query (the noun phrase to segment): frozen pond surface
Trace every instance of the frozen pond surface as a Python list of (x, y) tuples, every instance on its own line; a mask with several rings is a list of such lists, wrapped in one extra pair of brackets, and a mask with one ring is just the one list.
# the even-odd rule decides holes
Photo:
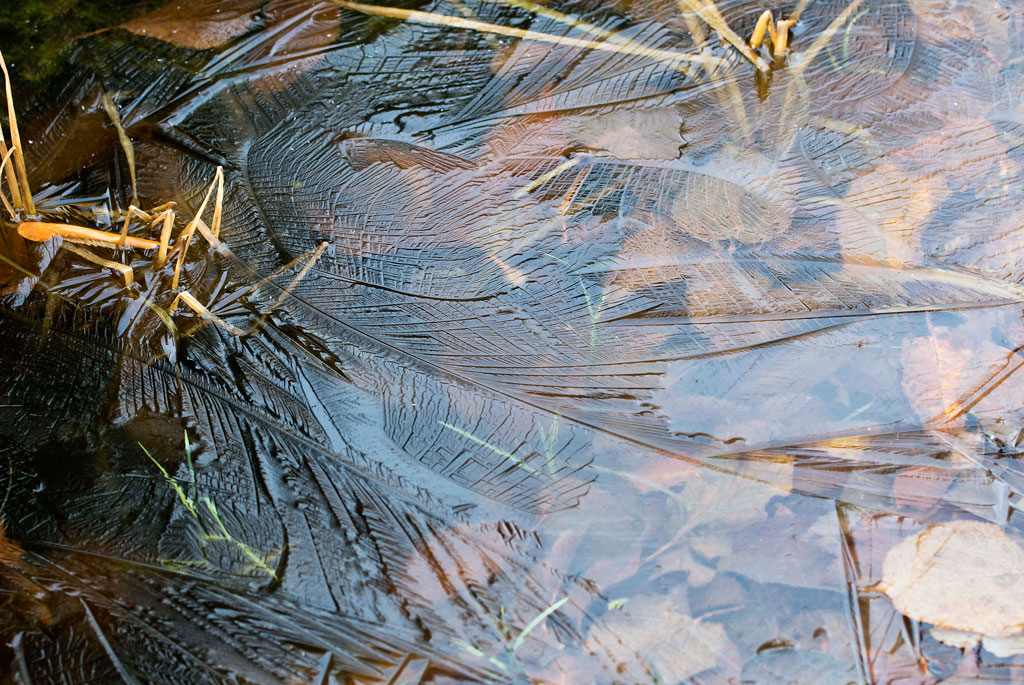
[[(930, 614), (903, 616), (879, 585), (888, 550), (937, 522), (985, 520), (1021, 540), (1024, 307), (1024, 7), (1010, 0), (863, 0), (793, 4), (636, 2), (435, 2), (397, 19), (368, 8), (305, 0), (243, 2), (185, 1), (77, 41), (61, 96), (21, 122), (37, 203), (46, 219), (106, 229), (133, 198), (128, 164), (100, 96), (110, 93), (133, 145), (141, 207), (177, 201), (178, 233), (198, 210), (219, 164), (225, 179), (220, 251), (197, 239), (184, 260), (180, 284), (219, 321), (170, 304), (176, 293), (149, 253), (122, 251), (115, 259), (135, 267), (134, 283), (53, 243), (29, 245), (26, 276), (8, 273), (0, 325), (0, 498), (1, 666), (30, 682), (659, 682), (922, 682), (978, 674), (1014, 682), (1024, 676), (1024, 656), (946, 645), (931, 632)], [(796, 20), (785, 59), (761, 49), (762, 71), (722, 36), (748, 38), (763, 9)], [(440, 15), (480, 25), (438, 25)]]

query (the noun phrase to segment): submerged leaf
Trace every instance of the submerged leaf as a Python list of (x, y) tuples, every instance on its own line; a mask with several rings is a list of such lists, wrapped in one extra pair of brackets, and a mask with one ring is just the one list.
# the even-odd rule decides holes
[(203, 50), (222, 46), (252, 27), (261, 3), (257, 0), (236, 0), (228, 4), (221, 0), (205, 0), (193, 1), (175, 0), (143, 16), (134, 18), (120, 26), (134, 33), (159, 39), (182, 47)]
[(944, 628), (994, 638), (1010, 638), (1024, 631), (1024, 550), (997, 525), (975, 521), (954, 521), (933, 526), (918, 535), (906, 539), (891, 549), (885, 557), (882, 581), (877, 587), (890, 597), (898, 610), (911, 617)]
[(609, 638), (603, 632), (609, 629), (627, 639), (611, 646), (614, 655), (624, 661), (638, 659), (647, 664), (649, 677), (655, 682), (678, 683), (714, 667), (732, 656), (734, 649), (721, 625), (714, 622), (695, 619), (687, 614), (684, 607), (679, 607), (667, 598), (641, 595), (622, 608), (610, 613), (605, 626), (590, 635), (586, 647), (593, 649)]

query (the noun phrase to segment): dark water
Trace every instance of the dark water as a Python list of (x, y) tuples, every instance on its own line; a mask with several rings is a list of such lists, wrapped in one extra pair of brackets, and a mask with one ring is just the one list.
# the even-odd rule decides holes
[[(162, 315), (176, 295), (150, 254), (121, 251), (116, 258), (135, 267), (135, 285), (52, 244), (33, 244), (24, 267), (39, 279), (10, 272), (0, 320), (0, 489), (6, 538), (0, 538), (0, 662), (9, 682), (699, 682), (922, 682), (975, 676), (1016, 683), (1024, 660), (946, 646), (875, 590), (887, 549), (934, 522), (978, 518), (1020, 537), (1023, 307), (1024, 6), (943, 0), (718, 4), (723, 19), (745, 38), (763, 9), (798, 18), (791, 53), (764, 74), (675, 2), (557, 3), (544, 8), (491, 2), (426, 4), (415, 9), (547, 34), (705, 56), (698, 64), (638, 50), (601, 50), (363, 14), (326, 2), (275, 0), (269, 3), (191, 2), (77, 40), (64, 56), (68, 78), (49, 101), (37, 93), (22, 132), (43, 217), (107, 230), (132, 199), (129, 168), (100, 96), (113, 93), (136, 155), (139, 205), (177, 201), (177, 234), (197, 211), (218, 164), (226, 178), (221, 251), (199, 240), (189, 251), (180, 285), (235, 331), (179, 307), (170, 326)], [(329, 247), (298, 277), (322, 242)]]

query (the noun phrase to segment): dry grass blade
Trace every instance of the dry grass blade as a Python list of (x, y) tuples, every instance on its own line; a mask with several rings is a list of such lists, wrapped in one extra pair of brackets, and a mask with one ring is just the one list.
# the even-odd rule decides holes
[(505, 4), (523, 9), (532, 13), (552, 19), (566, 25), (597, 36), (608, 41), (621, 45), (630, 44), (636, 44), (635, 42), (620, 36), (614, 32), (586, 22), (576, 17), (559, 12), (528, 0), (498, 0)]
[(765, 10), (759, 17), (753, 31), (749, 42), (752, 49), (759, 49), (763, 42), (766, 32), (770, 29), (774, 31), (773, 24), (773, 18), (771, 10)]
[(928, 422), (928, 425), (948, 425), (959, 419), (1004, 382), (1024, 367), (1024, 362), (1021, 358), (1021, 352), (1024, 352), (1024, 346), (1015, 348), (1008, 356), (1005, 365), (986, 380), (974, 390), (951, 404), (941, 413)]
[(18, 180), (12, 188), (12, 195), (16, 194), (14, 187), (20, 185), (21, 202), (30, 215), (35, 215), (35, 208), (27, 175), (22, 149), (9, 74), (2, 54), (0, 54), (0, 68), (4, 76), (11, 141), (11, 145), (14, 152), (14, 165)]
[[(55, 294), (52, 289), (44, 284), (38, 284), (41, 276), (26, 269), (16, 262), (0, 253), (0, 263), (4, 264), (28, 278), (33, 280), (49, 294)], [(72, 301), (68, 300), (71, 305), (77, 309), (82, 309)]]
[[(4, 173), (7, 179), (14, 207), (21, 208), (24, 206), (21, 198), (21, 194), (13, 164), (5, 164)], [(2, 127), (0, 127), (0, 154), (4, 155), (5, 161), (14, 153), (14, 149), (8, 147), (3, 139)], [(15, 218), (15, 212), (10, 211), (12, 218)]]
[(134, 279), (134, 273), (132, 268), (123, 264), (102, 258), (86, 250), (67, 243), (63, 248), (94, 264), (120, 272), (124, 278), (126, 287), (130, 287)]
[[(181, 271), (186, 254), (198, 224), (213, 194), (215, 187), (223, 184), (223, 167), (218, 167), (213, 181), (210, 186), (202, 203), (193, 218), (179, 236), (175, 243), (175, 249), (179, 251), (172, 280), (171, 289), (177, 289)], [(218, 196), (217, 201), (222, 202), (222, 191)], [(218, 211), (215, 207), (215, 217)]]
[(810, 1), (811, 0), (799, 0), (799, 1), (791, 13), (789, 19), (795, 22), (798, 21), (803, 12), (806, 8)]
[(569, 190), (566, 194), (557, 210), (560, 215), (565, 215), (571, 206), (583, 182), (589, 174), (593, 165), (587, 165), (577, 176)]
[(101, 100), (103, 108), (111, 120), (117, 131), (120, 143), (128, 162), (130, 178), (132, 186), (132, 196), (131, 205), (138, 205), (137, 192), (137, 183), (135, 157), (133, 144), (127, 135), (123, 127), (118, 110), (109, 93), (104, 93)]
[[(263, 320), (278, 307), (289, 297), (296, 286), (305, 278), (324, 252), (330, 245), (326, 242), (322, 242), (314, 251), (306, 263), (293, 280), (271, 306), (270, 310), (262, 317), (261, 321)], [(290, 262), (282, 271), (292, 267), (301, 260), (304, 256), (300, 256)]]
[[(20, 209), (24, 206), (21, 197), (21, 193), (15, 171), (13, 165), (5, 166), (5, 172), (12, 198), (14, 207)], [(0, 126), (0, 153), (7, 157), (13, 154), (13, 149), (8, 148), (3, 132), (2, 126)], [(0, 61), (3, 60), (2, 53), (0, 53)], [(12, 212), (12, 219), (15, 214)]]
[[(553, 10), (529, 0), (496, 0), (506, 4), (524, 9), (601, 38), (606, 41), (623, 46), (642, 48), (645, 47), (631, 39), (625, 38), (617, 33), (583, 21), (576, 17)], [(732, 107), (734, 116), (739, 127), (744, 132), (745, 140), (749, 141), (750, 137), (749, 125), (739, 92), (734, 79), (724, 78), (716, 82), (730, 92), (724, 95), (716, 95), (724, 105)], [(701, 26), (692, 13), (686, 12), (684, 16), (695, 45), (704, 44), (706, 37)], [(701, 83), (701, 75), (692, 72), (681, 63), (677, 68), (680, 72), (692, 77), (696, 82)], [(718, 63), (721, 67), (730, 65), (723, 60)]]
[(230, 251), (217, 237), (213, 235), (212, 231), (208, 225), (200, 218), (196, 223), (196, 229), (207, 241), (214, 249), (222, 254), (231, 255)]
[(708, 37), (703, 26), (693, 13), (684, 12), (684, 20), (686, 24), (692, 40), (695, 47), (701, 47), (707, 41)]
[[(14, 208), (5, 195), (0, 186), (0, 200), (13, 220), (16, 219), (16, 214)], [(14, 151), (13, 149), (9, 149), (4, 154), (2, 162), (0, 162), (0, 175), (9, 170), (9, 165), (10, 159)]]
[(605, 41), (633, 49), (643, 50), (647, 47), (631, 39), (623, 37), (617, 33), (584, 21), (574, 16), (565, 14), (528, 0), (497, 0), (497, 1), (529, 11), (535, 14), (549, 18), (571, 27), (598, 37)]
[(512, 647), (513, 652), (517, 651), (522, 644), (528, 634), (541, 624), (553, 613), (568, 601), (569, 597), (564, 597), (548, 607), (526, 625), (514, 641)]
[(613, 42), (571, 38), (533, 31), (509, 27), (435, 13), (349, 2), (345, 0), (329, 0), (335, 4), (347, 9), (369, 15), (382, 16), (420, 23), (454, 27), (542, 42), (644, 57), (665, 63), (689, 62), (702, 64), (706, 68), (725, 64), (724, 60), (704, 55), (698, 55), (651, 48), (637, 44), (618, 44)]
[(248, 332), (233, 325), (225, 321), (211, 312), (188, 291), (184, 291), (179, 293), (168, 309), (172, 312), (176, 310), (178, 302), (183, 302), (203, 319), (212, 322), (228, 331), (234, 335), (239, 336), (247, 335)]
[(141, 210), (133, 204), (131, 204), (123, 219), (121, 235), (121, 245), (123, 246), (127, 240), (129, 223), (134, 215), (145, 221), (152, 220), (149, 214)]
[(799, 59), (794, 62), (792, 74), (794, 77), (802, 75), (805, 70), (825, 46), (863, 2), (863, 0), (853, 0), (826, 28), (807, 49), (798, 55)]
[(168, 209), (161, 212), (162, 224), (160, 235), (157, 262), (158, 268), (163, 266), (167, 262), (168, 247), (175, 216), (173, 209)]
[(566, 161), (532, 181), (528, 184), (520, 188), (513, 193), (512, 197), (517, 199), (523, 197), (531, 192), (535, 189), (576, 165), (584, 158), (581, 156), (577, 156)]
[[(202, 318), (219, 326), (236, 336), (243, 336), (251, 334), (265, 322), (268, 316), (290, 296), (294, 288), (305, 278), (324, 252), (328, 247), (328, 243), (324, 242), (315, 249), (309, 257), (301, 270), (270, 307), (248, 330), (242, 329), (220, 318), (200, 302), (188, 291), (183, 291), (177, 295), (168, 309), (171, 313), (176, 310), (179, 302), (183, 302)], [(306, 257), (304, 255), (296, 258), (280, 269), (277, 273), (281, 273), (294, 266)], [(200, 220), (201, 230), (210, 231)]]
[(791, 79), (786, 91), (780, 117), (780, 130), (788, 133), (778, 138), (782, 140), (790, 140), (790, 134), (796, 129), (797, 124), (791, 114), (795, 99), (801, 94), (806, 101), (807, 93), (807, 85), (803, 75), (805, 71), (825, 46), (863, 2), (863, 0), (853, 0), (829, 25), (812, 43), (806, 50), (795, 53), (790, 62), (789, 74)]
[(684, 12), (690, 11), (694, 12), (700, 17), (725, 40), (732, 45), (760, 71), (768, 72), (769, 68), (764, 59), (757, 55), (745, 41), (729, 27), (717, 8), (711, 0), (677, 0), (680, 10)]
[(785, 20), (780, 20), (777, 24), (777, 29), (776, 34), (773, 38), (773, 54), (776, 58), (784, 56), (788, 48), (790, 30), (796, 23), (794, 20), (789, 19)]
[(217, 194), (214, 207), (214, 213), (211, 226), (211, 230), (214, 238), (219, 238), (219, 234), (223, 212), (224, 185), (223, 170), (218, 168), (216, 177), (217, 185)]
[[(737, 80), (730, 73), (734, 67), (730, 64), (724, 78), (716, 78), (712, 76), (710, 82), (713, 86), (711, 94), (720, 104), (723, 110), (731, 110), (735, 125), (742, 134), (743, 143), (750, 145), (751, 141), (751, 130), (746, 112), (744, 100), (737, 84)], [(698, 47), (703, 45), (708, 39), (704, 26), (693, 13), (687, 12), (683, 16), (694, 45)], [(693, 73), (693, 78), (699, 85), (703, 80), (699, 74)]]

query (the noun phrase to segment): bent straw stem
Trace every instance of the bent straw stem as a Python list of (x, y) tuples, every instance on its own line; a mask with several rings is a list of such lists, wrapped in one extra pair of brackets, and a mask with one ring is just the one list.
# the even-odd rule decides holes
[[(12, 219), (16, 219), (16, 213), (14, 208), (8, 200), (3, 192), (2, 187), (0, 187), (0, 199), (7, 210)], [(2, 162), (0, 162), (0, 174), (9, 169), (8, 165), (14, 150), (10, 149), (5, 152), (3, 158)], [(0, 152), (3, 152), (1, 148)]]
[(382, 16), (420, 23), (454, 27), (542, 42), (617, 53), (648, 57), (657, 61), (667, 63), (688, 62), (698, 63), (707, 66), (718, 66), (724, 64), (724, 60), (704, 55), (698, 55), (652, 48), (641, 45), (623, 45), (610, 42), (573, 38), (493, 24), (446, 15), (434, 13), (350, 2), (346, 0), (329, 0), (338, 6), (368, 15)]
[(218, 183), (223, 177), (223, 168), (218, 166), (214, 181), (210, 185), (202, 203), (193, 218), (182, 231), (175, 243), (175, 249), (179, 251), (171, 286), (172, 290), (177, 289), (181, 270), (189, 247), (197, 227)]
[(162, 223), (160, 235), (157, 262), (157, 267), (162, 267), (166, 263), (170, 238), (175, 218), (174, 210), (167, 209), (162, 212)]
[(766, 10), (759, 16), (749, 42), (752, 49), (758, 49), (762, 45), (767, 30), (773, 29), (773, 18), (771, 10)]
[(137, 192), (137, 183), (134, 147), (123, 126), (121, 120), (118, 110), (109, 93), (104, 93), (101, 99), (103, 108), (112, 122), (117, 132), (120, 144), (123, 150), (128, 163), (130, 178), (132, 186), (132, 196), (131, 205), (138, 205)]
[(169, 308), (171, 312), (175, 311), (179, 301), (183, 302), (191, 309), (202, 318), (215, 324), (223, 328), (236, 336), (244, 336), (249, 333), (229, 323), (213, 313), (193, 296), (190, 292), (186, 290), (178, 294)]
[[(576, 29), (596, 36), (607, 42), (634, 48), (644, 48), (643, 45), (632, 39), (624, 37), (617, 33), (586, 22), (577, 17), (553, 10), (530, 0), (490, 0), (518, 7), (559, 22)], [(750, 135), (749, 126), (739, 93), (733, 80), (727, 78), (720, 81), (728, 92), (724, 95), (719, 95), (716, 88), (716, 98), (720, 99), (724, 104), (732, 107), (734, 116), (744, 135), (744, 139), (749, 141)], [(683, 14), (696, 46), (707, 40), (701, 25), (689, 11)], [(680, 65), (676, 68), (682, 73), (689, 76), (700, 84), (701, 80), (700, 74), (690, 71), (685, 65)], [(721, 61), (722, 66), (729, 66), (727, 62)]]
[[(0, 152), (4, 157), (4, 172), (6, 176), (11, 194), (14, 207), (20, 209), (23, 207), (20, 190), (17, 179), (16, 173), (13, 166), (6, 163), (14, 152), (13, 148), (8, 148), (3, 132), (2, 126), (0, 126)], [(11, 211), (12, 218), (15, 218), (15, 212)]]
[[(517, 7), (559, 22), (570, 27), (595, 36), (607, 42), (634, 49), (646, 49), (644, 45), (630, 38), (626, 38), (618, 33), (584, 21), (576, 16), (566, 14), (536, 3), (531, 0), (490, 0)], [(680, 71), (686, 73), (686, 69), (681, 67)]]
[(125, 287), (130, 287), (134, 280), (133, 269), (129, 266), (105, 259), (86, 250), (75, 246), (71, 244), (66, 244), (62, 247), (70, 252), (77, 255), (82, 258), (97, 265), (115, 270), (122, 274), (125, 282)]
[(694, 12), (700, 17), (725, 40), (733, 46), (760, 71), (768, 72), (769, 68), (765, 60), (755, 53), (743, 39), (731, 29), (714, 4), (709, 0), (677, 0), (680, 9), (684, 13), (688, 10)]
[(773, 55), (778, 58), (783, 56), (787, 53), (790, 34), (790, 29), (797, 23), (793, 20), (788, 19), (786, 20), (780, 20), (777, 24), (777, 28), (776, 35), (773, 39)]
[[(35, 215), (35, 208), (28, 179), (22, 151), (22, 147), (13, 100), (13, 96), (10, 79), (6, 64), (0, 52), (0, 68), (4, 76), (11, 141), (11, 145), (14, 151), (14, 164), (20, 186), (23, 204), (30, 215)], [(16, 194), (12, 186), (12, 195)]]
[(810, 45), (807, 50), (796, 53), (790, 64), (789, 72), (791, 80), (784, 97), (780, 118), (783, 127), (792, 126), (789, 121), (793, 100), (796, 96), (796, 89), (806, 91), (806, 85), (803, 75), (805, 71), (825, 46), (863, 2), (863, 0), (853, 0)]
[[(4, 154), (4, 173), (6, 176), (14, 207), (20, 209), (24, 206), (21, 199), (21, 194), (16, 175), (13, 165), (6, 163), (14, 152), (14, 148), (8, 148), (4, 139), (2, 131), (2, 127), (0, 127), (0, 154)], [(12, 218), (16, 218), (16, 213), (9, 208)]]
[(793, 75), (801, 75), (834, 35), (847, 21), (852, 14), (862, 4), (864, 0), (853, 0), (829, 25), (807, 49), (799, 54), (799, 59), (793, 69)]

